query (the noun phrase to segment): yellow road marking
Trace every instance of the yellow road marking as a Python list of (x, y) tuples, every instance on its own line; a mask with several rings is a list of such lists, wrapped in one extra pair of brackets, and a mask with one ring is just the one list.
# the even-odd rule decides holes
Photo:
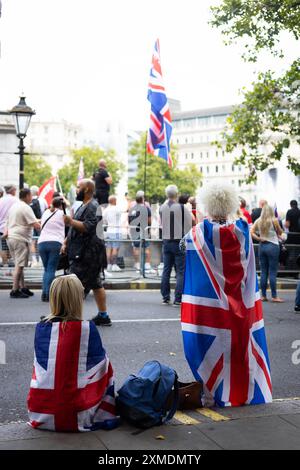
[(293, 401), (299, 401), (300, 399), (300, 397), (291, 397), (289, 398), (277, 399), (273, 399), (272, 402), (278, 402)]
[(204, 416), (209, 418), (213, 420), (214, 421), (227, 421), (231, 419), (229, 418), (224, 416), (210, 409), (206, 408), (199, 408), (195, 410), (195, 411), (203, 415)]
[(181, 423), (187, 425), (195, 425), (200, 423), (201, 422), (179, 411), (177, 411), (174, 416), (175, 419)]

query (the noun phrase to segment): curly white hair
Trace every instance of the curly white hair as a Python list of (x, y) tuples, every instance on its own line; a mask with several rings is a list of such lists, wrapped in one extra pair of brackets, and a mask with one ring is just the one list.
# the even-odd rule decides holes
[(204, 205), (205, 211), (210, 217), (217, 219), (227, 219), (231, 215), (235, 214), (239, 207), (239, 202), (238, 195), (235, 189), (230, 185), (226, 183), (211, 183), (204, 187), (200, 192), (198, 202)]

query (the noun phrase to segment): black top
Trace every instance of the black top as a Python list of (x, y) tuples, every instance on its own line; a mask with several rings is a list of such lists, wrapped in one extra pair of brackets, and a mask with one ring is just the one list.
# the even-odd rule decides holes
[(68, 234), (68, 255), (70, 260), (79, 259), (83, 250), (85, 253), (91, 249), (93, 245), (102, 243), (100, 239), (98, 238), (96, 233), (97, 225), (102, 219), (102, 214), (98, 204), (96, 200), (92, 199), (89, 203), (81, 206), (76, 212), (74, 219), (75, 220), (83, 222), (86, 228), (86, 232), (81, 232), (77, 230), (72, 226)]
[(289, 232), (300, 232), (300, 209), (295, 207), (287, 211), (286, 217), (286, 221), (289, 221), (290, 223)]
[(110, 185), (107, 183), (105, 179), (109, 177), (109, 175), (107, 171), (105, 169), (99, 168), (93, 175), (95, 182), (96, 191), (107, 193), (109, 192)]
[[(148, 228), (148, 220), (151, 216), (151, 210), (147, 205), (143, 204), (137, 203), (129, 210), (128, 217), (129, 224), (133, 227), (131, 231), (131, 235), (134, 240), (134, 238), (138, 239), (139, 237), (140, 236), (134, 237), (134, 233), (135, 231), (137, 235), (138, 234), (140, 233), (140, 228), (142, 228), (142, 233), (143, 235), (146, 228), (147, 226)], [(148, 232), (147, 236), (151, 235)]]
[(251, 215), (252, 223), (254, 224), (255, 221), (261, 216), (262, 208), (255, 208), (254, 210), (253, 208)]

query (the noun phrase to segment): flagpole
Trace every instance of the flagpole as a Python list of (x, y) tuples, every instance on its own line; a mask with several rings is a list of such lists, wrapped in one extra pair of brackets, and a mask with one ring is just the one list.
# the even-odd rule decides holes
[(58, 173), (56, 176), (59, 189), (59, 191), (62, 195), (63, 193), (59, 177)]
[(144, 163), (144, 197), (146, 197), (146, 186), (147, 170), (147, 138), (147, 131), (146, 133), (145, 146)]

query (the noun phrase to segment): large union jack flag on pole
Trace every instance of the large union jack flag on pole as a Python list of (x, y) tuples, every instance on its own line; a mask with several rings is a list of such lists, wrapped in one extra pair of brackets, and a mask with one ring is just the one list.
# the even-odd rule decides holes
[(88, 431), (96, 429), (111, 429), (119, 423), (116, 415), (113, 370), (101, 342), (100, 336), (95, 325), (91, 322), (69, 321), (71, 322), (39, 323), (36, 328), (35, 339), (35, 353), (33, 373), (28, 397), (29, 423), (33, 428), (46, 429), (56, 431)]
[(222, 225), (205, 220), (200, 224), (193, 228), (186, 238), (186, 267), (184, 289), (182, 301), (182, 326), (185, 354), (195, 378), (205, 384), (218, 406), (238, 406), (246, 404), (256, 404), (272, 402), (272, 389), (269, 360), (263, 320), (262, 304), (260, 299), (255, 266), (254, 250), (247, 223), (240, 219), (234, 224)]
[(172, 130), (171, 116), (163, 82), (160, 58), (159, 40), (156, 41), (152, 58), (152, 66), (150, 72), (150, 77), (147, 97), (151, 104), (150, 126), (148, 131), (147, 142), (147, 152), (162, 158), (172, 167), (172, 162), (170, 150), (170, 142)]

